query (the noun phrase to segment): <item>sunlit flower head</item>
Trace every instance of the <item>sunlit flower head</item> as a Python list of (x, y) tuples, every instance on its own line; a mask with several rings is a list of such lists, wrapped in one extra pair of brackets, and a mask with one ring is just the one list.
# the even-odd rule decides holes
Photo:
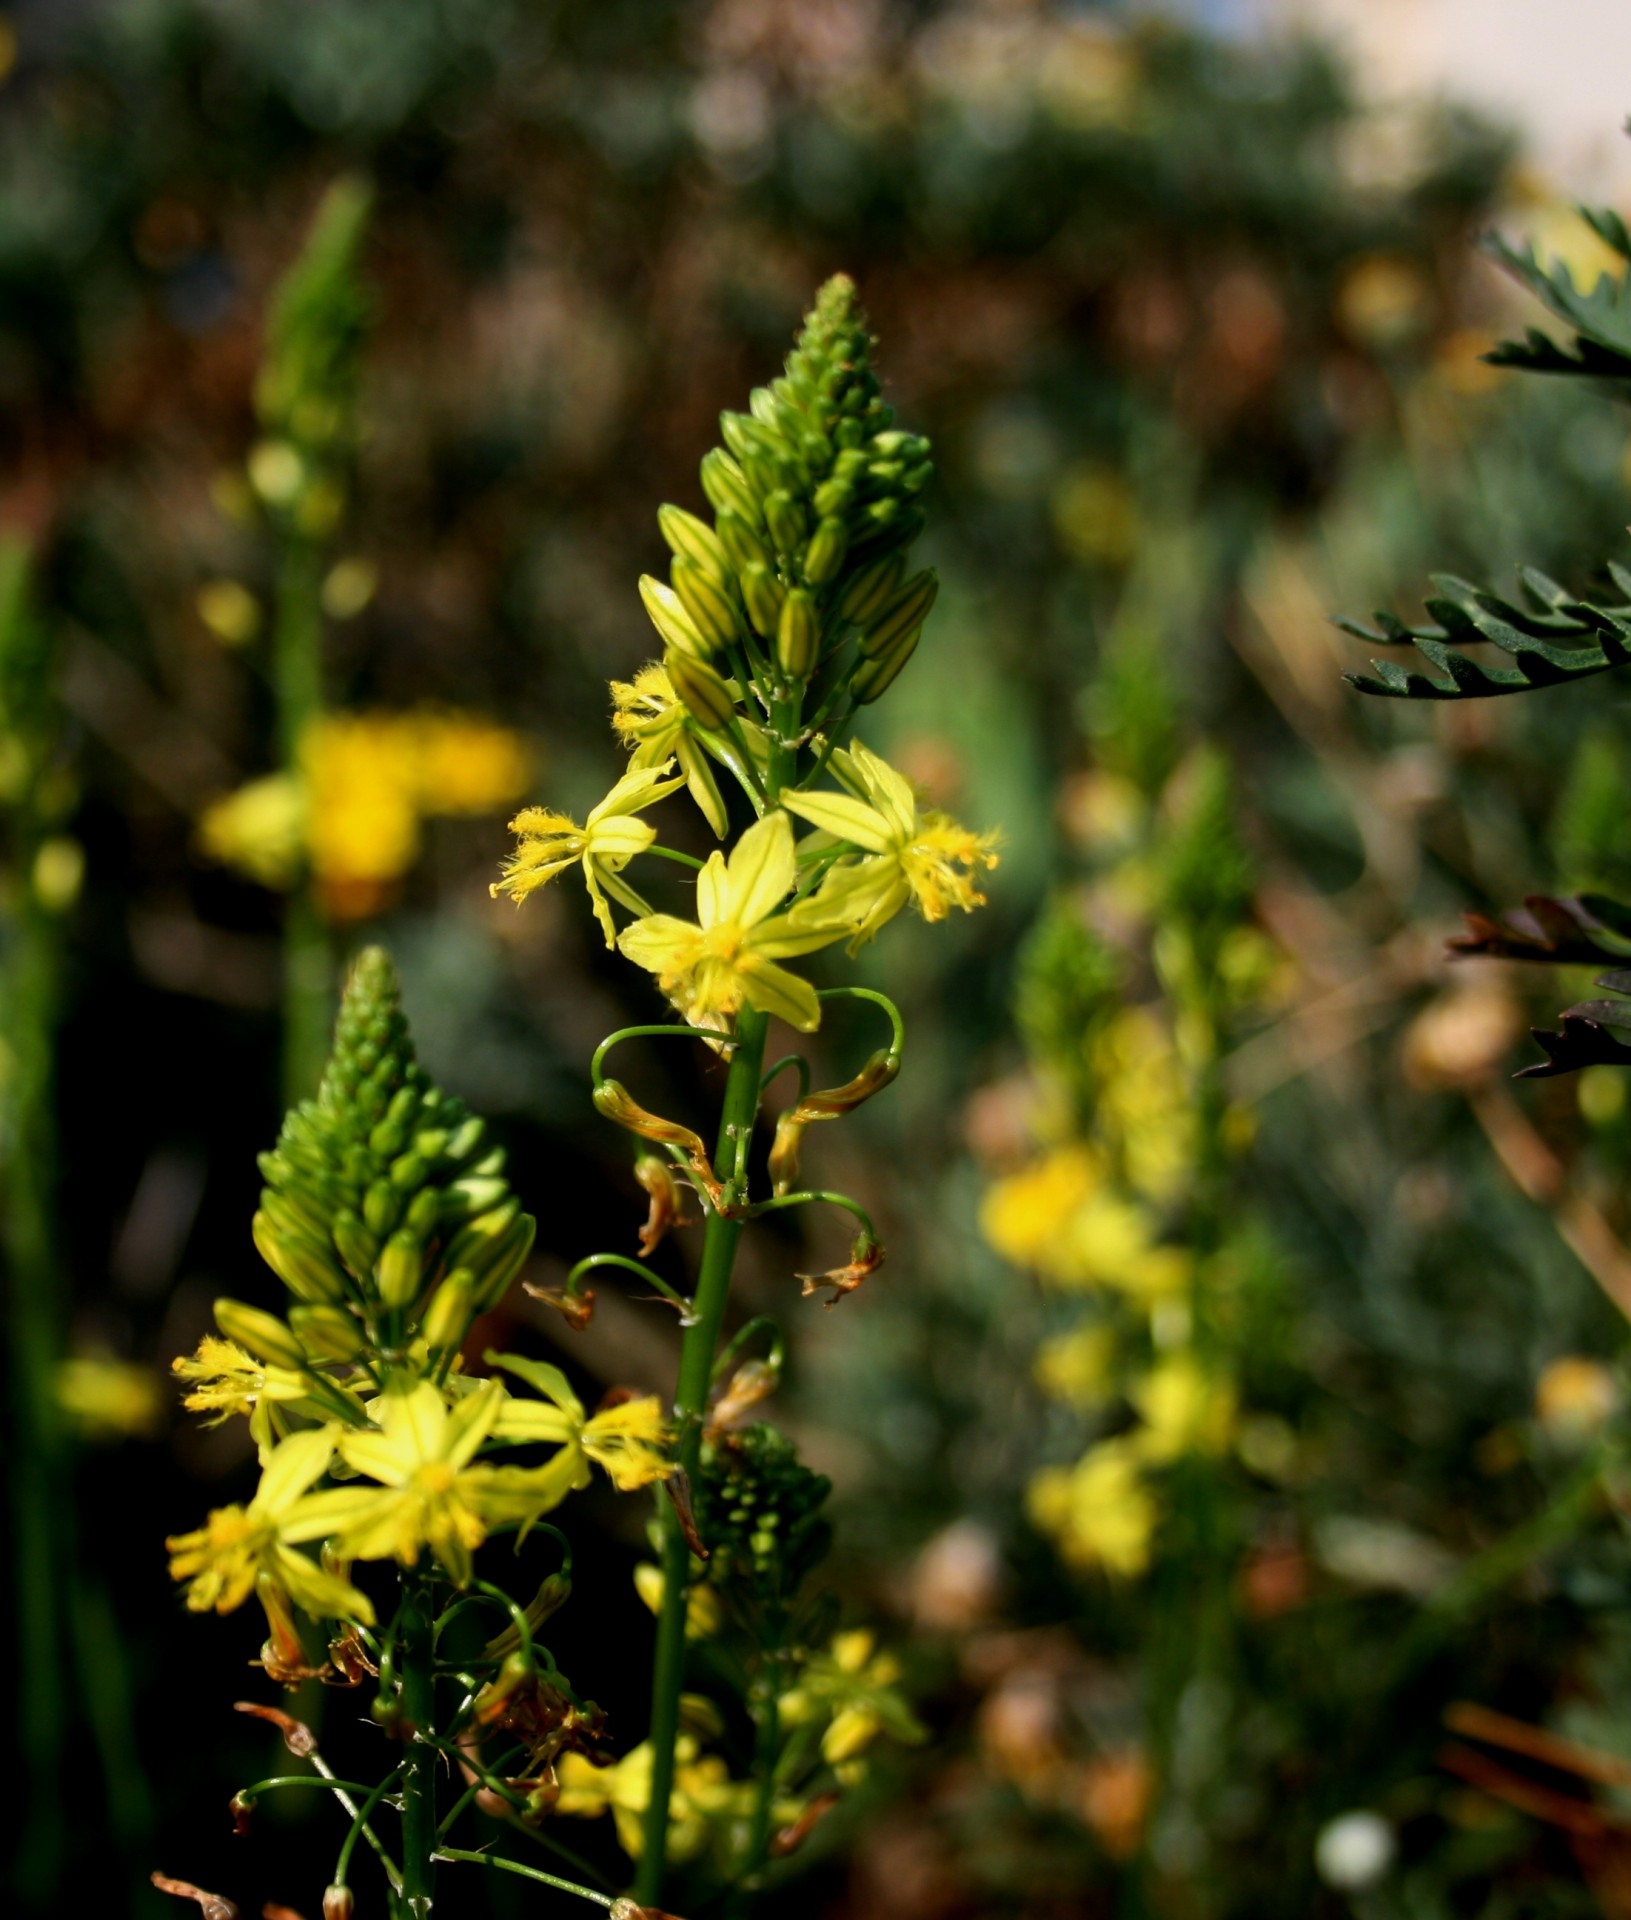
[[(655, 662), (640, 668), (632, 682), (612, 681), (610, 685), (614, 706), (612, 725), (630, 751), (632, 771), (665, 765), (671, 759), (677, 761), (690, 793), (717, 837), (724, 838), (729, 820), (708, 753), (701, 742), (705, 737), (677, 697), (665, 668)], [(716, 751), (722, 751), (722, 742), (714, 741)]]
[(672, 759), (655, 766), (631, 769), (590, 812), (581, 828), (568, 816), (538, 806), (525, 809), (509, 823), (521, 841), (490, 890), (494, 896), (507, 892), (519, 903), (535, 890), (574, 865), (581, 865), (595, 914), (610, 949), (618, 938), (608, 895), (638, 915), (649, 914), (649, 907), (621, 876), (631, 858), (653, 845), (657, 830), (636, 815), (682, 786), (683, 778), (666, 778)]
[(909, 901), (929, 922), (941, 920), (954, 908), (968, 913), (986, 900), (973, 883), (979, 871), (996, 867), (995, 836), (967, 831), (942, 812), (920, 810), (911, 785), (903, 775), (855, 739), (849, 752), (835, 750), (829, 765), (846, 792), (792, 792), (785, 796), (786, 807), (838, 841), (859, 849), (863, 857), (837, 865), (818, 894), (836, 911), (840, 905), (854, 924), (851, 952), (866, 942)]
[(795, 886), (796, 868), (791, 823), (779, 809), (745, 831), (727, 860), (716, 850), (697, 877), (698, 919), (694, 924), (669, 915), (651, 915), (626, 929), (617, 943), (628, 958), (657, 975), (662, 988), (692, 1024), (705, 1026), (730, 1021), (744, 1004), (781, 1018), (801, 1031), (812, 1031), (819, 1025), (819, 1001), (810, 984), (774, 962), (826, 946), (849, 930), (847, 926), (798, 912), (778, 912)]
[(675, 1470), (667, 1450), (669, 1436), (660, 1400), (654, 1395), (617, 1399), (590, 1417), (560, 1370), (546, 1362), (494, 1351), (487, 1360), (532, 1385), (542, 1399), (507, 1398), (493, 1430), (496, 1439), (514, 1444), (537, 1442), (557, 1445), (569, 1456), (575, 1486), (588, 1480), (586, 1461), (599, 1465), (620, 1491), (632, 1491), (666, 1477)]
[(1031, 1480), (1027, 1503), (1033, 1523), (1056, 1538), (1066, 1561), (1081, 1568), (1101, 1567), (1111, 1574), (1130, 1579), (1144, 1573), (1149, 1563), (1158, 1510), (1135, 1451), (1120, 1437), (1094, 1445), (1074, 1466), (1046, 1467)]

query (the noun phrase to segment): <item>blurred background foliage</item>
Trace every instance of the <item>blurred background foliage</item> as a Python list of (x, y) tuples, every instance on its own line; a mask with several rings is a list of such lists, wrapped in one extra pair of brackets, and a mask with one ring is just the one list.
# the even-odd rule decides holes
[[(879, 1770), (815, 1830), (778, 1905), (813, 1916), (1631, 1914), (1624, 1792), (1631, 1562), (1613, 1513), (1631, 1224), (1616, 1175), (1631, 1137), (1622, 1081), (1595, 1073), (1511, 1091), (1531, 989), (1496, 964), (1442, 965), (1455, 914), (1543, 888), (1626, 885), (1626, 726), (1606, 686), (1426, 713), (1361, 704), (1338, 677), (1364, 660), (1325, 614), (1417, 606), (1430, 564), (1499, 579), (1520, 559), (1580, 585), (1626, 521), (1626, 437), (1581, 395), (1483, 366), (1494, 332), (1528, 317), (1469, 244), (1495, 218), (1593, 274), (1598, 243), (1495, 128), (1449, 109), (1372, 110), (1320, 44), (1219, 42), (1179, 23), (1082, 7), (792, 0), (524, 5), (518, 0), (31, 0), (0, 31), (1, 782), (7, 806), (0, 1123), (13, 1378), (8, 1411), (18, 1723), (33, 1785), (9, 1799), (18, 1911), (139, 1911), (154, 1864), (259, 1905), (322, 1884), (318, 1810), (300, 1805), (235, 1841), (221, 1784), (265, 1747), (232, 1716), (238, 1637), (181, 1619), (159, 1538), (247, 1463), (175, 1418), (166, 1362), (195, 1343), (216, 1292), (260, 1298), (247, 1221), (281, 1107), (284, 954), (328, 968), (366, 936), (391, 945), (428, 1069), (505, 1131), (548, 1284), (640, 1201), (619, 1135), (591, 1120), (584, 1066), (604, 1031), (650, 1011), (571, 903), (488, 901), (512, 797), (587, 804), (607, 785), (606, 687), (653, 651), (633, 582), (660, 557), (656, 503), (692, 505), (716, 413), (767, 376), (818, 281), (853, 272), (879, 332), (890, 403), (937, 447), (928, 547), (943, 595), (878, 746), (970, 824), (1005, 834), (989, 910), (931, 941), (905, 928), (884, 965), (909, 1017), (911, 1067), (891, 1093), (811, 1147), (884, 1225), (889, 1266), (830, 1317), (793, 1298), (794, 1238), (750, 1243), (744, 1306), (783, 1315), (793, 1346), (782, 1415), (836, 1490), (844, 1603), (899, 1638), (930, 1745)], [(339, 177), (370, 182), (344, 414), (289, 421), (264, 377), (269, 303)], [(628, 1745), (643, 1732), (646, 1616), (630, 1582), (638, 1534), (589, 1555), (557, 1646)], [(609, 1299), (581, 1337), (544, 1313), (479, 1337), (560, 1346), (587, 1389), (663, 1381), (675, 1330), (654, 1308)], [(277, 637), (297, 548), (325, 718), (291, 743)], [(662, 1110), (712, 1113), (718, 1079), (640, 1062)], [(277, 461), (291, 444), (338, 476), (313, 507)], [(834, 1020), (832, 1079), (861, 1040)]]

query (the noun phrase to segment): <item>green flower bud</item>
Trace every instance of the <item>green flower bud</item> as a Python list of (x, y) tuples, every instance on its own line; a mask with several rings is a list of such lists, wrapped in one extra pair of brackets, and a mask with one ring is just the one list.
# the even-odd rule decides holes
[(344, 1277), (323, 1246), (303, 1235), (280, 1230), (265, 1211), (257, 1211), (252, 1220), (252, 1237), (263, 1258), (297, 1299), (308, 1301), (339, 1301), (346, 1296)]
[(893, 650), (862, 661), (850, 682), (851, 695), (859, 705), (870, 704), (880, 697), (893, 682), (916, 649), (921, 635), (921, 626), (911, 630), (897, 641)]
[(331, 1305), (298, 1305), (290, 1309), (289, 1320), (292, 1328), (307, 1352), (320, 1357), (344, 1361), (355, 1358), (366, 1346), (366, 1335), (354, 1316), (340, 1307)]
[(719, 539), (730, 563), (738, 572), (755, 563), (770, 569), (774, 557), (746, 519), (728, 508), (718, 514), (718, 529)]
[(294, 1369), (304, 1369), (306, 1356), (300, 1342), (286, 1324), (268, 1312), (227, 1296), (214, 1301), (214, 1315), (221, 1334), (267, 1364)]
[(820, 641), (820, 622), (812, 596), (804, 588), (794, 588), (788, 592), (782, 606), (776, 632), (776, 659), (783, 672), (796, 680), (806, 680), (813, 671), (818, 658)]
[(418, 1238), (405, 1231), (397, 1231), (386, 1243), (377, 1264), (377, 1283), (380, 1300), (389, 1309), (401, 1309), (410, 1305), (419, 1292), (423, 1278), (423, 1250)]
[(328, 1211), (314, 1195), (315, 1182), (297, 1172), (290, 1178), (286, 1178), (279, 1187), (269, 1188), (261, 1195), (261, 1209), (279, 1232), (323, 1242), (328, 1234)]
[(521, 1214), (520, 1201), (512, 1196), (501, 1206), (493, 1209), (472, 1221), (455, 1236), (446, 1249), (445, 1259), (449, 1272), (463, 1267), (472, 1272), (478, 1280), (485, 1277), (495, 1256), (495, 1251)]
[(855, 547), (864, 549), (871, 556), (909, 546), (926, 524), (925, 516), (919, 509), (903, 507), (894, 499), (872, 502), (856, 523), (853, 538)]
[(665, 656), (664, 663), (674, 690), (692, 717), (704, 728), (711, 731), (720, 731), (726, 728), (735, 716), (735, 703), (725, 682), (719, 674), (703, 660), (671, 648)]
[(508, 1182), (500, 1176), (483, 1177), (469, 1176), (451, 1184), (437, 1195), (439, 1220), (450, 1223), (466, 1221), (499, 1205), (509, 1193)]
[(445, 1348), (461, 1340), (470, 1322), (474, 1279), (466, 1270), (452, 1272), (437, 1288), (424, 1315), (422, 1330), (428, 1346), (433, 1350)]
[(448, 1139), (447, 1129), (433, 1127), (421, 1129), (412, 1138), (412, 1150), (430, 1162), (435, 1162), (441, 1157)]
[(727, 448), (739, 461), (745, 463), (758, 455), (774, 459), (781, 457), (784, 436), (772, 428), (743, 414), (727, 411), (720, 415), (721, 434)]
[(345, 1268), (355, 1279), (363, 1280), (371, 1273), (379, 1248), (379, 1237), (368, 1229), (359, 1215), (349, 1208), (335, 1214), (331, 1230), (333, 1240)]
[(903, 554), (896, 552), (875, 560), (852, 576), (846, 584), (837, 604), (838, 615), (844, 620), (864, 626), (878, 614), (893, 596), (904, 573), (905, 559)]
[(399, 1117), (390, 1112), (369, 1132), (368, 1143), (370, 1150), (378, 1159), (388, 1161), (400, 1155), (406, 1146), (409, 1136), (406, 1116)]
[(408, 1208), (404, 1223), (405, 1229), (419, 1238), (425, 1239), (435, 1230), (442, 1216), (443, 1190), (432, 1187), (423, 1187), (414, 1197)]
[(780, 555), (791, 556), (799, 552), (805, 539), (807, 519), (803, 504), (786, 488), (778, 487), (765, 499), (765, 520), (773, 543)]
[(845, 515), (853, 503), (853, 487), (848, 479), (839, 478), (835, 475), (818, 487), (813, 497), (814, 511), (822, 518)]
[(393, 1160), (388, 1170), (388, 1177), (393, 1187), (404, 1193), (411, 1193), (423, 1186), (429, 1175), (430, 1169), (424, 1157), (410, 1150)]
[(513, 1224), (490, 1254), (490, 1265), (477, 1281), (472, 1307), (476, 1313), (486, 1312), (497, 1304), (521, 1270), (531, 1250), (536, 1233), (536, 1219), (523, 1213)]
[(670, 567), (674, 590), (684, 610), (711, 653), (728, 646), (738, 637), (738, 621), (731, 596), (709, 572), (683, 557), (677, 557)]
[(444, 1156), (449, 1164), (455, 1167), (461, 1165), (477, 1151), (485, 1139), (485, 1123), (479, 1116), (470, 1115), (460, 1123), (450, 1137)]
[(741, 466), (722, 448), (715, 448), (704, 457), (700, 466), (700, 477), (704, 492), (717, 512), (732, 511), (753, 527), (763, 527), (763, 516), (757, 495), (749, 484)]
[(757, 562), (750, 562), (741, 572), (741, 585), (744, 603), (755, 630), (762, 638), (770, 639), (776, 632), (786, 590), (768, 566)]
[(938, 579), (933, 569), (925, 569), (908, 581), (865, 626), (859, 641), (861, 652), (870, 657), (877, 657), (887, 652), (907, 633), (921, 627), (938, 594)]
[(823, 585), (835, 578), (841, 567), (848, 547), (848, 535), (841, 520), (830, 517), (821, 520), (805, 552), (803, 568), (806, 579), (816, 585)]
[(730, 565), (722, 536), (698, 517), (675, 505), (665, 504), (658, 509), (659, 528), (665, 541), (676, 556), (683, 556), (722, 583), (730, 578)]
[(401, 1214), (402, 1203), (400, 1194), (386, 1180), (376, 1180), (368, 1188), (364, 1196), (363, 1216), (367, 1229), (381, 1239), (394, 1228)]
[(712, 650), (712, 646), (697, 629), (678, 597), (670, 587), (649, 575), (642, 575), (639, 584), (642, 600), (655, 628), (668, 647), (702, 659)]

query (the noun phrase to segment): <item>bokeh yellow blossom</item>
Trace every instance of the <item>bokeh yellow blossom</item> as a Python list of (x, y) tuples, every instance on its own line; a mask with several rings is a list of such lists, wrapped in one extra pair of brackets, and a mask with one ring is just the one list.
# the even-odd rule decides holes
[(328, 714), (315, 723), (302, 744), (299, 770), (259, 778), (210, 805), (200, 821), (199, 842), (205, 854), (269, 887), (288, 889), (308, 862), (321, 908), (332, 921), (363, 919), (387, 906), (420, 853), (422, 821), (431, 817), (479, 815), (511, 804), (524, 792), (532, 771), (532, 756), (522, 736), (477, 715), (429, 709), (396, 713)]
[(1159, 1512), (1135, 1449), (1120, 1436), (1095, 1445), (1075, 1465), (1046, 1467), (1032, 1478), (1026, 1502), (1032, 1522), (1055, 1539), (1066, 1562), (1084, 1569), (1100, 1567), (1118, 1577), (1135, 1578), (1147, 1569)]

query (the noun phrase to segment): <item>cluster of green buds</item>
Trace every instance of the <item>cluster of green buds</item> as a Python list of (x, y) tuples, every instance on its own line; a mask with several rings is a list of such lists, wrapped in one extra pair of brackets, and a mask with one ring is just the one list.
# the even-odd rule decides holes
[(714, 526), (673, 504), (659, 510), (660, 529), (673, 554), (669, 585), (645, 575), (641, 597), (665, 647), (664, 664), (675, 692), (702, 729), (729, 731), (741, 688), (751, 683), (769, 703), (808, 687), (818, 712), (846, 694), (853, 707), (868, 704), (885, 691), (913, 653), (938, 587), (932, 569), (907, 576), (905, 550), (925, 524), (917, 500), (933, 472), (927, 439), (895, 429), (869, 362), (870, 341), (849, 279), (839, 275), (825, 285), (781, 377), (751, 394), (749, 415), (727, 412), (720, 417), (724, 442), (701, 461), (701, 483), (714, 511)]
[(249, 458), (249, 479), (265, 508), (303, 534), (320, 538), (332, 531), (344, 508), (345, 476), (356, 449), (362, 347), (369, 316), (368, 302), (357, 272), (357, 262), (372, 205), (372, 190), (358, 178), (341, 178), (324, 196), (303, 254), (279, 286), (268, 319), (266, 353), (255, 387), (255, 405), (263, 436)]
[(714, 1435), (704, 1443), (695, 1500), (697, 1528), (710, 1550), (703, 1577), (726, 1596), (775, 1604), (787, 1601), (828, 1551), (831, 1530), (822, 1510), (831, 1490), (830, 1479), (803, 1466), (793, 1442), (768, 1423), (758, 1422), (737, 1432)]
[(475, 1317), (497, 1303), (526, 1260), (536, 1230), (505, 1178), (503, 1150), (492, 1144), (483, 1120), (434, 1086), (415, 1059), (390, 961), (377, 947), (359, 956), (342, 1008), (333, 1053), (317, 1097), (289, 1112), (275, 1148), (259, 1159), (266, 1185), (252, 1227), (256, 1246), (294, 1298), (285, 1320), (236, 1300), (218, 1301), (215, 1313), (223, 1334), (273, 1366), (306, 1369), (333, 1362), (390, 1365), (416, 1340), (432, 1354), (455, 1351)]

